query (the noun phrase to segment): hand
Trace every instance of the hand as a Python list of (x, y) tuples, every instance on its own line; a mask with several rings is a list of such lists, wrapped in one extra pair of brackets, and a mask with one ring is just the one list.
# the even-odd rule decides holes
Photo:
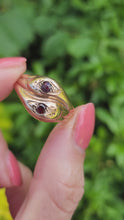
[[(17, 220), (37, 220), (41, 219), (50, 220), (70, 220), (84, 192), (84, 179), (82, 167), (85, 155), (85, 150), (88, 145), (92, 135), (94, 127), (94, 107), (92, 103), (77, 107), (72, 115), (65, 120), (57, 124), (49, 136), (42, 150), (36, 165), (33, 177), (30, 170), (19, 162), (18, 163), (14, 155), (9, 150), (1, 132), (0, 135), (0, 187), (6, 187), (7, 196), (10, 206), (10, 210), (13, 216)], [(0, 60), (0, 102), (9, 95), (13, 88), (16, 81), (26, 69), (26, 62), (25, 58), (5, 58)]]

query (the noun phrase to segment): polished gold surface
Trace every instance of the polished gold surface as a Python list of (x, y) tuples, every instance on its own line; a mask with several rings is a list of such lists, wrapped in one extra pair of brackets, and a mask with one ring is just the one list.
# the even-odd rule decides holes
[(48, 77), (44, 77), (34, 76), (23, 74), (20, 79), (19, 79), (15, 85), (15, 89), (18, 95), (25, 107), (28, 112), (35, 118), (41, 121), (52, 122), (57, 122), (64, 119), (65, 117), (73, 107), (64, 91), (58, 83), (54, 80)]

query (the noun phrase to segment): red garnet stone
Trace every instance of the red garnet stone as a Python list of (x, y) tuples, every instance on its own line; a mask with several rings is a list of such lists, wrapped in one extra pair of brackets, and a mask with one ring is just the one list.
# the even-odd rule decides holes
[(48, 81), (44, 81), (41, 86), (41, 90), (46, 93), (50, 92), (52, 86), (51, 85)]
[(46, 105), (41, 103), (41, 104), (38, 105), (36, 109), (37, 113), (40, 114), (44, 114), (46, 110)]

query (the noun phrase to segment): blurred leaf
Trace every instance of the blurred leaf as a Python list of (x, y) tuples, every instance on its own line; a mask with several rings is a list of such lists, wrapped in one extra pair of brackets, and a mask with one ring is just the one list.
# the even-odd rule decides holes
[(114, 142), (116, 143), (111, 143), (111, 144), (108, 149), (107, 152), (108, 155), (112, 157), (115, 157), (117, 162), (118, 166), (123, 167), (124, 167), (124, 150), (123, 143), (118, 143)]
[[(19, 53), (22, 49), (24, 50), (27, 45), (32, 41), (34, 36), (34, 32), (32, 28), (32, 22), (31, 24), (32, 15), (30, 16), (29, 17), (28, 13), (24, 13), (24, 11), (22, 8), (18, 8), (18, 7), (6, 13), (4, 13), (1, 15), (0, 16), (0, 48), (1, 48), (0, 52), (0, 56), (11, 56), (18, 55)], [(16, 20), (15, 18), (16, 16)]]
[(32, 69), (33, 67), (33, 72), (37, 75), (42, 76), (46, 73), (44, 71), (44, 67), (42, 63), (43, 62), (38, 61), (37, 62), (33, 62)]
[(87, 37), (87, 38), (82, 37), (84, 36), (80, 36), (74, 39), (70, 40), (68, 47), (68, 51), (70, 54), (71, 55), (77, 58), (84, 56), (90, 55), (90, 54), (94, 53), (96, 48), (96, 44), (95, 41)]
[(8, 141), (12, 140), (11, 134), (9, 133), (13, 126), (13, 123), (9, 114), (7, 114), (6, 105), (5, 105), (2, 103), (0, 103), (0, 129), (1, 129), (6, 140)]
[(111, 117), (113, 116), (108, 113), (110, 112), (108, 112), (104, 109), (98, 108), (96, 112), (99, 119), (107, 125), (111, 132), (118, 133), (119, 128), (117, 122), (114, 118), (115, 117)]
[[(51, 59), (49, 60), (53, 59), (52, 60), (58, 57), (60, 57), (64, 55), (66, 51), (67, 43), (68, 45), (69, 38), (68, 34), (65, 32), (59, 31), (57, 32), (49, 38), (48, 38), (44, 44), (43, 51), (44, 56), (47, 56), (47, 59)], [(54, 54), (53, 52), (54, 50)]]
[(35, 19), (34, 24), (37, 32), (41, 35), (49, 34), (50, 32), (50, 34), (56, 30), (57, 22), (56, 17), (51, 17), (50, 15), (50, 17), (43, 15), (41, 15)]

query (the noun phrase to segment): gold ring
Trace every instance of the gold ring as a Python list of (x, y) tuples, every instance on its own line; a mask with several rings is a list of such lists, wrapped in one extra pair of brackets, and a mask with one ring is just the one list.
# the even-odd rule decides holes
[(58, 122), (61, 120), (63, 120), (73, 107), (68, 98), (66, 94), (59, 84), (54, 80), (48, 77), (30, 76), (32, 75), (23, 74), (16, 83), (15, 85), (15, 89), (24, 106), (29, 113), (35, 118), (41, 121), (50, 122)]

